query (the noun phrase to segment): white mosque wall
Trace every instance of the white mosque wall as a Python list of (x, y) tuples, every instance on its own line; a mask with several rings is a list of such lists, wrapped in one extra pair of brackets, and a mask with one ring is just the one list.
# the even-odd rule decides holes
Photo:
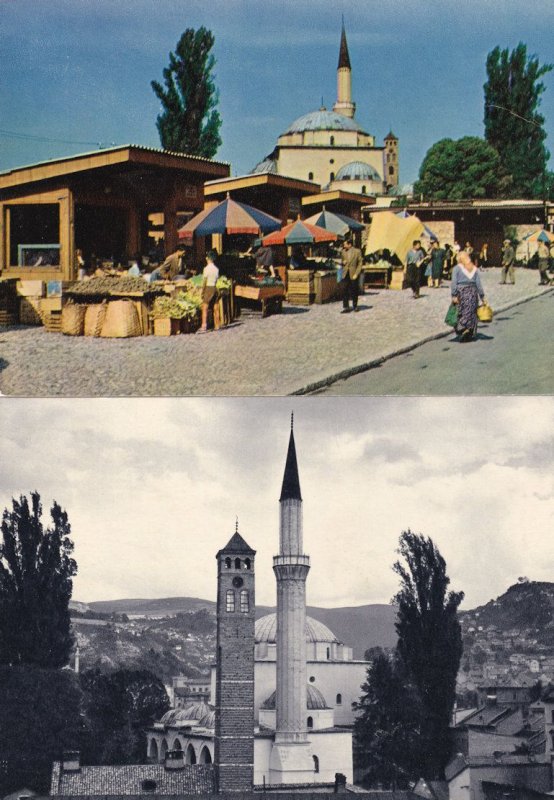
[[(312, 779), (313, 783), (330, 784), (334, 783), (337, 772), (345, 775), (348, 783), (353, 783), (352, 744), (352, 737), (350, 731), (333, 731), (317, 732), (308, 733), (309, 747), (314, 766), (314, 770)], [(254, 781), (256, 785), (263, 785), (265, 777), (265, 783), (269, 785), (270, 781), (269, 768), (273, 737), (256, 737), (254, 751)]]
[[(383, 177), (383, 148), (360, 147), (355, 149), (342, 147), (336, 143), (331, 148), (329, 140), (331, 134), (338, 133), (330, 131), (326, 135), (327, 141), (325, 146), (310, 146), (290, 148), (279, 148), (278, 159), (278, 174), (305, 180), (311, 180), (323, 186), (328, 184), (331, 180), (331, 174), (336, 175), (340, 168), (353, 161), (362, 161), (373, 167), (379, 176)], [(367, 194), (371, 194), (370, 181), (366, 181), (368, 185)], [(355, 191), (352, 185), (348, 191)]]

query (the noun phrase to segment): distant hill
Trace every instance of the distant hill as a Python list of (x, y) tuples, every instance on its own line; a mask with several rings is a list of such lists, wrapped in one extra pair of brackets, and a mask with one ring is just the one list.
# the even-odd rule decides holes
[(509, 587), (505, 593), (484, 605), (460, 614), (462, 624), (485, 628), (493, 625), (499, 632), (518, 631), (522, 634), (532, 635), (542, 644), (554, 647), (554, 583), (531, 581), (525, 579)]
[[(331, 609), (309, 606), (307, 610), (308, 615), (321, 622), (331, 629), (340, 641), (352, 647), (355, 659), (362, 659), (366, 649), (376, 646), (387, 647), (394, 647), (396, 642), (396, 632), (394, 627), (396, 609), (393, 605), (375, 604), (356, 607), (348, 607)], [(215, 615), (215, 603), (197, 598), (181, 597), (154, 599), (124, 599), (113, 601), (98, 601), (87, 604), (90, 610), (104, 614), (125, 614), (130, 617), (143, 616), (151, 619), (198, 611), (203, 607)], [(256, 610), (256, 618), (275, 612), (275, 607), (258, 606)]]

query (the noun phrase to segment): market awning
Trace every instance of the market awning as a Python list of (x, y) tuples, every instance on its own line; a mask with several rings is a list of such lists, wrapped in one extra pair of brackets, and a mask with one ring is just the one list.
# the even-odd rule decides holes
[(553, 234), (545, 229), (540, 230), (531, 232), (523, 237), (524, 242), (531, 242), (542, 241), (546, 243), (554, 243), (554, 234)]
[(302, 220), (296, 220), (296, 221), (265, 237), (262, 241), (264, 245), (292, 245), (311, 244), (335, 241), (337, 238), (337, 234), (314, 225)]
[(407, 254), (412, 245), (413, 240), (420, 238), (424, 229), (423, 223), (416, 216), (410, 216), (402, 219), (392, 212), (385, 211), (373, 215), (368, 237), (365, 248), (365, 254), (371, 254), (386, 249), (397, 256), (402, 262), (406, 261)]
[(235, 201), (228, 197), (216, 206), (201, 211), (190, 220), (178, 231), (179, 239), (184, 240), (216, 234), (249, 234), (258, 235), (278, 230), (281, 226), (281, 220), (249, 205)]
[[(422, 223), (424, 230), (423, 235), (427, 236), (431, 241), (438, 241), (438, 238), (434, 232), (424, 223)], [(415, 215), (411, 215), (405, 210), (396, 213), (396, 217), (397, 216), (402, 219), (407, 219), (411, 217), (418, 219)]]

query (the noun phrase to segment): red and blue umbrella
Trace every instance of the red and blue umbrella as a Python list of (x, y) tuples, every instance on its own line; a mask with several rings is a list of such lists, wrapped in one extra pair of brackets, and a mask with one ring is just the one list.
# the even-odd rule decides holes
[(285, 226), (279, 231), (273, 232), (263, 238), (262, 243), (267, 246), (280, 245), (294, 245), (311, 244), (335, 241), (337, 238), (337, 234), (318, 226), (313, 225), (303, 220), (298, 220)]
[(228, 197), (216, 206), (201, 211), (185, 224), (178, 232), (179, 240), (191, 240), (195, 237), (200, 237), (217, 234), (249, 234), (258, 235), (277, 231), (281, 226), (281, 220), (249, 205), (235, 201)]
[(523, 240), (527, 242), (532, 242), (541, 241), (547, 243), (554, 243), (554, 234), (544, 229), (539, 229), (541, 230), (531, 232), (523, 237)]
[(322, 211), (306, 219), (305, 222), (324, 228), (333, 232), (343, 237), (347, 235), (349, 231), (360, 231), (364, 230), (364, 225), (356, 220), (346, 215), (340, 214), (335, 212), (331, 212), (323, 208)]

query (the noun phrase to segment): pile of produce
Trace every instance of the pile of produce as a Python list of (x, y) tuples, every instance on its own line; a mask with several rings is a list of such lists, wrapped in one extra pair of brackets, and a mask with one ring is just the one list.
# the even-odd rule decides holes
[(198, 318), (200, 312), (201, 302), (201, 298), (193, 293), (180, 291), (173, 297), (157, 297), (155, 301), (150, 315), (152, 319), (162, 319), (166, 318), (175, 319), (187, 319), (192, 321)]
[(99, 297), (107, 297), (114, 294), (119, 295), (128, 293), (129, 294), (141, 293), (148, 294), (161, 294), (164, 290), (162, 286), (150, 284), (141, 277), (135, 277), (127, 275), (105, 275), (103, 276), (93, 277), (88, 280), (76, 282), (65, 290), (66, 294), (82, 297), (92, 296)]

